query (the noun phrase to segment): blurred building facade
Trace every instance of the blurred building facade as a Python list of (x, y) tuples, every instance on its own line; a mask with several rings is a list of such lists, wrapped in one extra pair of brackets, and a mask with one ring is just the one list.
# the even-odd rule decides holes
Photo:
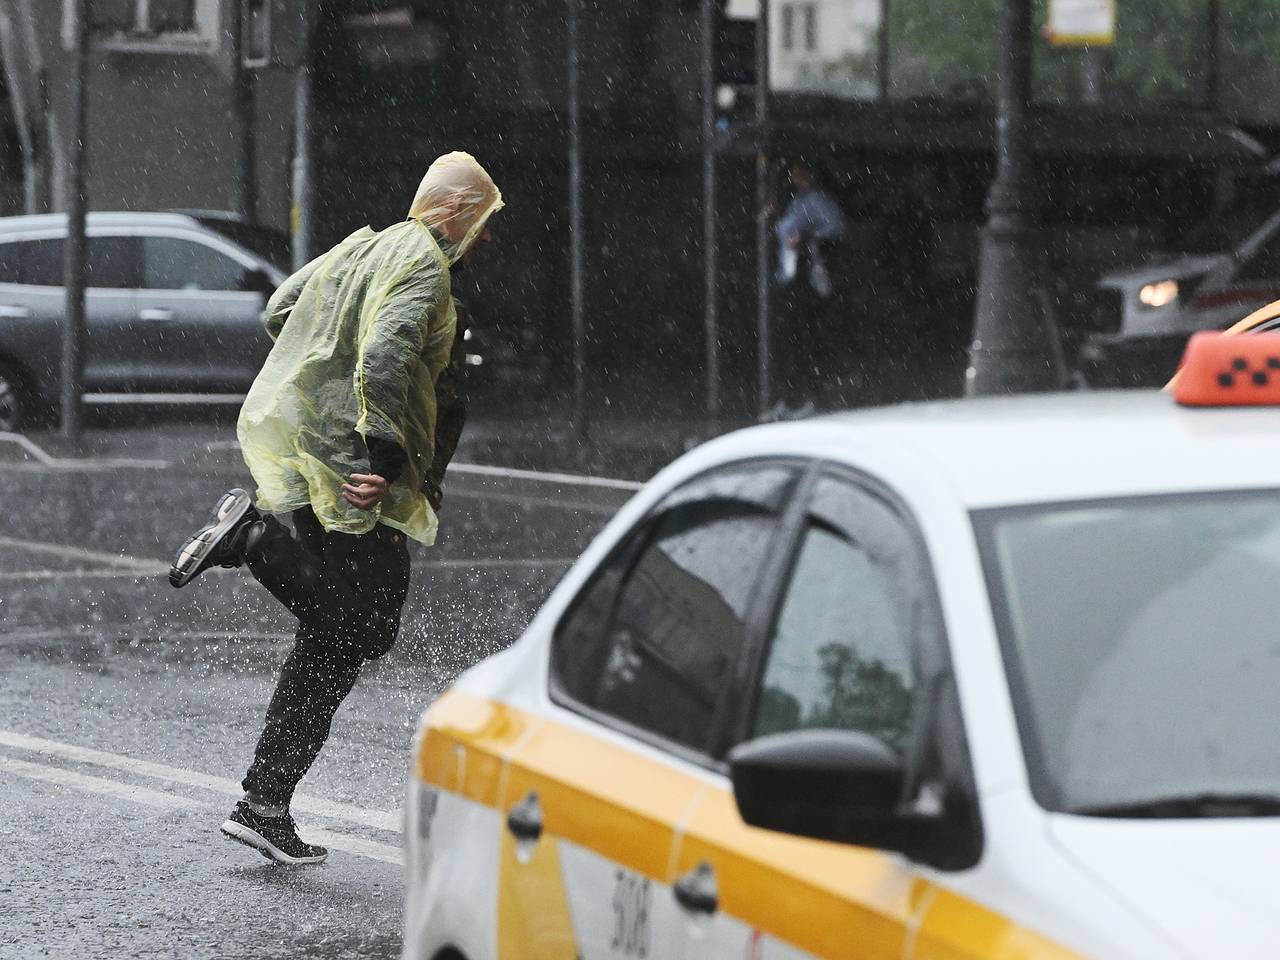
[(773, 90), (832, 94), (845, 97), (871, 98), (877, 94), (878, 41), (884, 6), (883, 0), (779, 0), (771, 5), (771, 33), (770, 83)]
[[(443, 151), (466, 148), (486, 163), (507, 196), (490, 262), (458, 282), (480, 323), (503, 341), (514, 385), (532, 369), (549, 369), (549, 388), (566, 386), (569, 344), (566, 1), (538, 0), (93, 0), (96, 33), (89, 75), (89, 195), (92, 209), (237, 208), (244, 194), (241, 129), (248, 123), (255, 219), (290, 229), (296, 63), (308, 34), (314, 37), (315, 242), (324, 247), (367, 222), (380, 226), (401, 218), (426, 164)], [(857, 401), (953, 393), (958, 387), (972, 312), (976, 241), (992, 166), (995, 4), (954, 0), (776, 0), (771, 4), (772, 120), (766, 134), (777, 169), (793, 158), (814, 164), (854, 223), (840, 262), (844, 298), (825, 339), (844, 345), (835, 362), (856, 370)], [(1103, 104), (1083, 103), (1076, 52), (1052, 50), (1035, 37), (1037, 187), (1048, 273), (1085, 288), (1100, 267), (1140, 255), (1213, 210), (1224, 174), (1258, 164), (1279, 140), (1280, 76), (1258, 59), (1251, 78), (1235, 40), (1252, 34), (1265, 46), (1280, 31), (1243, 0), (1131, 0), (1108, 58)], [(699, 0), (659, 0), (636, 6), (581, 0), (581, 59), (589, 369), (601, 401), (696, 410), (702, 394), (702, 199)], [(0, 121), (0, 213), (20, 212), (25, 203), (61, 208), (62, 135), (70, 88), (66, 0), (0, 0), (0, 41), (7, 95)], [(755, 357), (754, 130), (749, 71), (724, 73), (717, 137), (721, 328), (727, 408), (750, 410)], [(236, 95), (236, 47), (250, 63), (251, 116)], [(731, 0), (724, 13), (742, 22), (756, 15), (752, 0)], [(777, 336), (803, 336), (777, 303)], [(1226, 4), (1207, 39), (1202, 13), (1212, 2)], [(239, 10), (248, 24), (238, 43), (229, 31)], [(777, 176), (774, 199), (785, 203), (785, 183)]]
[[(227, 28), (235, 11), (231, 0), (91, 0), (92, 44), (87, 86), (89, 167), (87, 181), (91, 207), (98, 210), (235, 209), (239, 177), (236, 161), (240, 143), (234, 81), (237, 46)], [(62, 176), (71, 83), (70, 4), (59, 0), (0, 0), (0, 14), (10, 40), (2, 46), (10, 103), (23, 121), (22, 142), (34, 147), (34, 163), (25, 166), (31, 208), (65, 209)], [(263, 206), (259, 218), (287, 226), (289, 201), (287, 161), (291, 147), (292, 80), (289, 71), (265, 67), (265, 55), (254, 70), (255, 116), (249, 126), (259, 160), (254, 172)], [(249, 7), (272, 21), (277, 38), (300, 33), (303, 21), (293, 0), (249, 0)], [(252, 44), (243, 54), (254, 63)]]

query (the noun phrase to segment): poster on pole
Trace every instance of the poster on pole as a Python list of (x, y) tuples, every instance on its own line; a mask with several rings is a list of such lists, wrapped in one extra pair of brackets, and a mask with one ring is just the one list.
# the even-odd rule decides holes
[(1044, 32), (1050, 44), (1056, 46), (1097, 46), (1113, 44), (1115, 37), (1115, 0), (1049, 0), (1047, 21)]

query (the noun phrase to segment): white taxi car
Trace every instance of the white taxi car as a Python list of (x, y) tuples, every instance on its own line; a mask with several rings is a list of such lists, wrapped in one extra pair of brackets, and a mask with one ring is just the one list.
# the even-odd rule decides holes
[[(706, 444), (667, 468), (623, 509), (570, 571), (518, 643), (467, 672), (426, 712), (415, 747), (406, 829), (408, 880), (404, 956), (408, 960), (842, 957), (862, 960), (1264, 958), (1280, 957), (1280, 409), (1191, 409), (1160, 393), (1114, 393), (930, 403), (749, 429)], [(1189, 359), (1181, 383), (1203, 403), (1280, 399), (1280, 335), (1261, 334)]]

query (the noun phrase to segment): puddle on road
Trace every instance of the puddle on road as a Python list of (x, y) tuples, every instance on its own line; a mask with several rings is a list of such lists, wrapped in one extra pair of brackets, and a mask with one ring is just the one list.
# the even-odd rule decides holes
[[(156, 634), (94, 628), (86, 629), (19, 629), (0, 633), (0, 657), (75, 669), (101, 678), (138, 682), (180, 677), (187, 681), (224, 677), (231, 679), (274, 679), (293, 642), (292, 633), (248, 634), (229, 633), (191, 634)], [(503, 649), (518, 636), (519, 629), (485, 631), (472, 622), (465, 631), (433, 629), (427, 618), (406, 624), (392, 652), (382, 660), (365, 662), (361, 683), (432, 693), (444, 689), (462, 670)]]
[(174, 636), (134, 634), (117, 630), (20, 630), (0, 633), (0, 649), (6, 653), (56, 664), (74, 665), (101, 675), (136, 675), (161, 672), (173, 665), (193, 666), (239, 674), (254, 674), (272, 671), (278, 666), (280, 648), (291, 640), (290, 635), (190, 635)]

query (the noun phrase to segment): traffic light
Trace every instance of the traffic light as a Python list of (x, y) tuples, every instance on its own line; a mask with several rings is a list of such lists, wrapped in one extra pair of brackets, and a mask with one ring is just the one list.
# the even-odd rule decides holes
[(714, 79), (717, 84), (740, 86), (755, 84), (756, 64), (755, 44), (757, 32), (757, 20), (730, 18), (720, 9), (717, 19), (715, 71)]

